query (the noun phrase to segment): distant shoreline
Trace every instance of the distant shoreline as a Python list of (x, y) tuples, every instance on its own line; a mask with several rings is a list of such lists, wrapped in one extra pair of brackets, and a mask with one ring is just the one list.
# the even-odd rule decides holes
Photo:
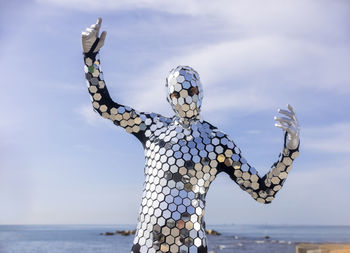
[[(207, 229), (218, 231), (223, 237), (237, 237), (246, 240), (263, 240), (267, 238), (272, 241), (289, 241), (295, 243), (307, 242), (312, 243), (350, 243), (350, 226), (329, 225), (331, 226), (322, 225), (259, 225), (223, 224), (225, 225), (207, 225)], [(136, 224), (80, 224), (74, 225), (70, 224), (66, 225), (66, 224), (24, 225), (13, 225), (0, 225), (0, 232), (23, 231), (48, 231), (53, 234), (56, 231), (96, 231), (96, 235), (107, 232), (113, 232), (119, 230), (126, 230), (131, 231), (136, 228)]]

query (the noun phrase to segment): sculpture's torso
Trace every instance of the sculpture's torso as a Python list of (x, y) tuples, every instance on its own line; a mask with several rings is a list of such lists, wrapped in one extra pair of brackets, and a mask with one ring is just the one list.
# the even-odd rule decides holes
[(145, 134), (148, 139), (145, 145), (145, 181), (142, 201), (136, 235), (134, 241), (133, 252), (206, 252), (205, 224), (203, 218), (205, 206), (205, 197), (210, 184), (214, 179), (217, 173), (217, 154), (223, 151), (219, 138), (215, 138), (218, 133), (223, 138), (223, 133), (214, 131), (208, 123), (197, 121), (188, 128), (182, 127), (176, 120), (168, 124), (162, 121), (152, 125)]

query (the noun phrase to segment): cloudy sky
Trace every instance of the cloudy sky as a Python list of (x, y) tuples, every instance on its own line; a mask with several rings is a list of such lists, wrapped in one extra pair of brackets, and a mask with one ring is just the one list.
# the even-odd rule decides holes
[(99, 17), (103, 17), (103, 29), (107, 31), (106, 44), (101, 51), (102, 66), (107, 84), (114, 100), (131, 106), (140, 111), (152, 111), (171, 116), (171, 110), (165, 99), (164, 80), (170, 70), (178, 65), (190, 65), (200, 73), (204, 91), (202, 117), (227, 133), (238, 145), (249, 162), (263, 175), (276, 160), (283, 143), (283, 133), (273, 126), (277, 108), (293, 104), (301, 126), (301, 155), (296, 161), (287, 181), (271, 205), (263, 205), (256, 202), (225, 175), (220, 175), (212, 185), (207, 197), (206, 219), (208, 224), (229, 223), (254, 224), (319, 224), (350, 225), (350, 144), (350, 72), (350, 3), (344, 0), (300, 1), (237, 1), (183, 0), (175, 1), (153, 0), (105, 0), (50, 0), (24, 1), (0, 1), (0, 49), (1, 88), (0, 111), (0, 224), (95, 224), (136, 223), (143, 182), (143, 150), (137, 139), (93, 113), (84, 79), (83, 64), (79, 34)]

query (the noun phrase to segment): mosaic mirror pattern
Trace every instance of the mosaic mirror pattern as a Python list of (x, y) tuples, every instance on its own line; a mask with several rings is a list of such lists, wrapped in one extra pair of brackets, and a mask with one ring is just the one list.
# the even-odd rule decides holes
[(266, 175), (260, 177), (255, 168), (250, 165), (242, 155), (241, 151), (227, 135), (199, 117), (203, 93), (198, 73), (188, 66), (179, 66), (171, 71), (166, 81), (167, 99), (175, 113), (175, 117), (169, 118), (153, 113), (139, 112), (129, 107), (114, 102), (111, 98), (106, 87), (101, 70), (98, 54), (85, 54), (85, 71), (87, 83), (93, 107), (102, 117), (109, 119), (115, 124), (122, 127), (140, 140), (144, 148), (145, 162), (145, 180), (136, 234), (131, 252), (138, 253), (179, 252), (184, 253), (191, 252), (207, 252), (207, 245), (204, 216), (205, 210), (205, 198), (210, 185), (218, 173), (224, 172), (245, 191), (260, 203), (270, 203), (281, 188), (292, 166), (292, 162), (298, 155), (298, 149), (290, 150), (285, 145), (277, 161)]

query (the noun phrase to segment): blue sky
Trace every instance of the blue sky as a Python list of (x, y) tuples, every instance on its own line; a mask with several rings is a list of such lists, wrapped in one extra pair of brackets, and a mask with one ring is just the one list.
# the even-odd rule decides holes
[(296, 161), (286, 183), (271, 205), (262, 205), (256, 202), (225, 175), (220, 175), (212, 185), (207, 197), (206, 223), (281, 224), (323, 224), (350, 225), (350, 185), (350, 136), (349, 89), (350, 37), (350, 4), (346, 1), (183, 1), (146, 0), (142, 1), (41, 0), (36, 1), (2, 1), (0, 20), (0, 68), (2, 73), (0, 106), (1, 110), (0, 133), (0, 224), (51, 224), (136, 223), (143, 182), (143, 150), (137, 139), (97, 115), (92, 110), (84, 78), (80, 39), (80, 33), (99, 17), (103, 18), (103, 30), (107, 31), (106, 43), (101, 52), (102, 66), (107, 84), (114, 99), (142, 111), (153, 111), (170, 116), (172, 112), (165, 98), (164, 80), (170, 70), (178, 65), (190, 65), (200, 73), (204, 91), (202, 117), (227, 133), (241, 149), (248, 161), (264, 174), (276, 160), (283, 142), (283, 132), (273, 126), (277, 108), (293, 104), (301, 126), (301, 155)]

